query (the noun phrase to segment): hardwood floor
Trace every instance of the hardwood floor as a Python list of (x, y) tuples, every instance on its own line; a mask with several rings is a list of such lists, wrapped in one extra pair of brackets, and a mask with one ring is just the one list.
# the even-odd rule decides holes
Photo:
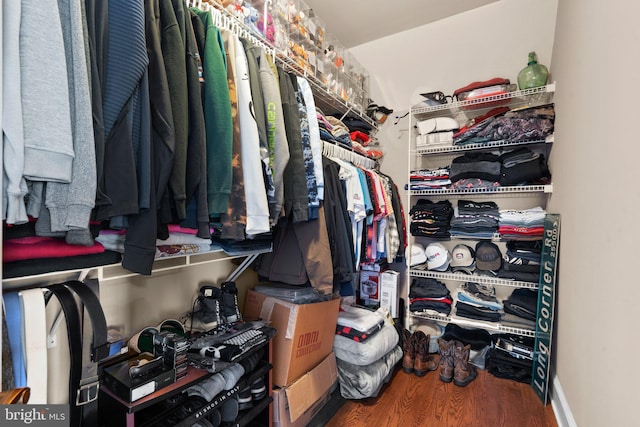
[(397, 426), (408, 427), (412, 426), (457, 427), (465, 426), (480, 427), (558, 427), (551, 404), (544, 406), (529, 385), (509, 380), (497, 378), (485, 371), (478, 371), (478, 377), (465, 387), (458, 387), (451, 383), (440, 382), (437, 371), (430, 372), (424, 377), (420, 378), (412, 374), (407, 374), (397, 369), (391, 381), (385, 386), (378, 397), (362, 400), (348, 400), (328, 422), (326, 427), (393, 427)]

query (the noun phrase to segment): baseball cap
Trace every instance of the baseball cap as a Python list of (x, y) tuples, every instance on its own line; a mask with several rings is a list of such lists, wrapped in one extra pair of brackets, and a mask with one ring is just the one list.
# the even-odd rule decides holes
[(470, 247), (466, 245), (462, 244), (457, 244), (453, 249), (451, 253), (452, 257), (450, 265), (452, 271), (455, 272), (460, 271), (468, 274), (472, 274), (476, 267), (475, 258), (475, 251)]
[(431, 243), (426, 247), (425, 251), (427, 262), (427, 266), (428, 270), (441, 271), (446, 271), (451, 261), (451, 256), (446, 248), (442, 244), (438, 243)]
[(502, 266), (502, 255), (500, 250), (496, 244), (486, 241), (481, 241), (476, 244), (475, 252), (476, 266), (478, 270), (491, 271), (498, 271)]
[(427, 260), (424, 247), (420, 244), (415, 243), (408, 247), (407, 248), (405, 256), (410, 267), (412, 267), (416, 265), (425, 263)]

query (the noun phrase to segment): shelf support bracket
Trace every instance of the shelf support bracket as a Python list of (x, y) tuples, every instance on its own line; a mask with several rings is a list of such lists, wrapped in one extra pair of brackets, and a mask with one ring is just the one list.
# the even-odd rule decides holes
[(225, 281), (229, 282), (234, 281), (251, 265), (260, 254), (261, 253), (255, 253), (247, 256), (235, 270), (229, 275)]
[(347, 110), (342, 116), (340, 119), (340, 121), (343, 121), (348, 115), (352, 110), (352, 106), (349, 106)]

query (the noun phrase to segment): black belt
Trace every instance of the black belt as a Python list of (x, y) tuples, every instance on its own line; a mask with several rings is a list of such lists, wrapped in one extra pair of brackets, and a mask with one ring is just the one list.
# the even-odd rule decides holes
[[(108, 356), (107, 327), (105, 317), (97, 295), (84, 283), (79, 281), (70, 281), (62, 284), (55, 284), (47, 288), (56, 296), (60, 303), (66, 319), (70, 350), (70, 379), (69, 383), (70, 421), (70, 426), (97, 426), (97, 402), (99, 388), (98, 361)], [(90, 320), (91, 328), (85, 327), (83, 332), (83, 324), (80, 314), (86, 312)], [(79, 297), (82, 304), (78, 305), (75, 296)], [(46, 302), (51, 298), (48, 294)]]

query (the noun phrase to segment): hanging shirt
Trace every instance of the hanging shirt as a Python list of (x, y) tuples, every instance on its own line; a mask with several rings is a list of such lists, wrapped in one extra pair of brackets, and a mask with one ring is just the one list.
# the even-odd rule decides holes
[(232, 115), (232, 134), (231, 159), (230, 166), (232, 170), (232, 179), (230, 183), (230, 193), (228, 197), (227, 211), (221, 215), (222, 228), (220, 236), (224, 239), (241, 240), (245, 239), (246, 215), (246, 209), (242, 155), (239, 118), (238, 113), (239, 108), (238, 103), (235, 44), (232, 33), (227, 30), (221, 30), (220, 34), (223, 41), (226, 56), (228, 93), (230, 97), (230, 103)]
[(322, 142), (320, 138), (319, 126), (317, 116), (314, 98), (309, 82), (305, 78), (298, 76), (298, 85), (301, 92), (306, 109), (309, 126), (309, 138), (314, 165), (314, 172), (316, 181), (318, 200), (324, 200), (324, 181), (322, 163)]
[(362, 243), (362, 238), (364, 221), (366, 217), (366, 211), (365, 200), (359, 174), (357, 168), (351, 164), (341, 159), (334, 158), (333, 160), (340, 166), (339, 176), (345, 183), (345, 190), (347, 202), (347, 207), (352, 225), (353, 241), (354, 252), (356, 255), (355, 267), (357, 272), (359, 267), (358, 256)]
[(269, 58), (262, 49), (256, 49), (256, 57), (259, 68), (259, 76), (262, 89), (265, 112), (267, 143), (269, 151), (269, 165), (272, 171), (274, 187), (274, 198), (269, 203), (271, 223), (275, 224), (283, 213), (284, 193), (284, 186), (283, 175), (290, 156), (284, 121), (284, 116), (280, 91), (277, 78), (269, 63)]
[(400, 239), (397, 226), (396, 213), (393, 207), (393, 193), (391, 187), (391, 180), (387, 177), (383, 175), (380, 175), (383, 183), (385, 192), (390, 203), (388, 207), (389, 212), (385, 238), (386, 244), (386, 254), (389, 261), (392, 262), (397, 255), (400, 244)]
[(318, 215), (319, 201), (318, 197), (314, 161), (311, 146), (309, 130), (309, 122), (306, 107), (303, 100), (302, 93), (297, 83), (297, 76), (291, 75), (292, 83), (296, 94), (300, 123), (300, 129), (304, 163), (307, 184), (308, 202), (308, 219), (317, 219)]
[(227, 70), (228, 64), (224, 44), (219, 30), (214, 26), (211, 12), (206, 12), (195, 8), (190, 9), (200, 18), (204, 25), (206, 33), (204, 49), (201, 53), (204, 83), (203, 97), (206, 137), (206, 144), (207, 196), (210, 215), (215, 216), (227, 212), (232, 183), (232, 169), (233, 121)]
[(232, 39), (235, 46), (236, 81), (238, 98), (238, 117), (240, 126), (241, 156), (243, 168), (247, 218), (246, 231), (247, 236), (270, 232), (267, 197), (262, 172), (262, 165), (260, 155), (260, 147), (258, 129), (253, 110), (253, 101), (251, 95), (247, 60), (243, 44), (236, 35), (232, 35)]
[(373, 207), (371, 199), (370, 193), (367, 182), (365, 171), (361, 168), (357, 168), (361, 184), (363, 191), (364, 198), (367, 217), (367, 223), (371, 222), (373, 218)]
[(28, 191), (27, 184), (23, 177), (24, 157), (24, 138), (22, 104), (20, 91), (21, 85), (19, 38), (20, 28), (21, 6), (20, 1), (10, 1), (3, 3), (3, 60), (2, 64), (3, 106), (2, 112), (3, 150), (3, 160), (5, 175), (3, 182), (3, 203), (2, 220), (6, 219), (7, 224), (25, 224), (28, 220), (24, 198)]

